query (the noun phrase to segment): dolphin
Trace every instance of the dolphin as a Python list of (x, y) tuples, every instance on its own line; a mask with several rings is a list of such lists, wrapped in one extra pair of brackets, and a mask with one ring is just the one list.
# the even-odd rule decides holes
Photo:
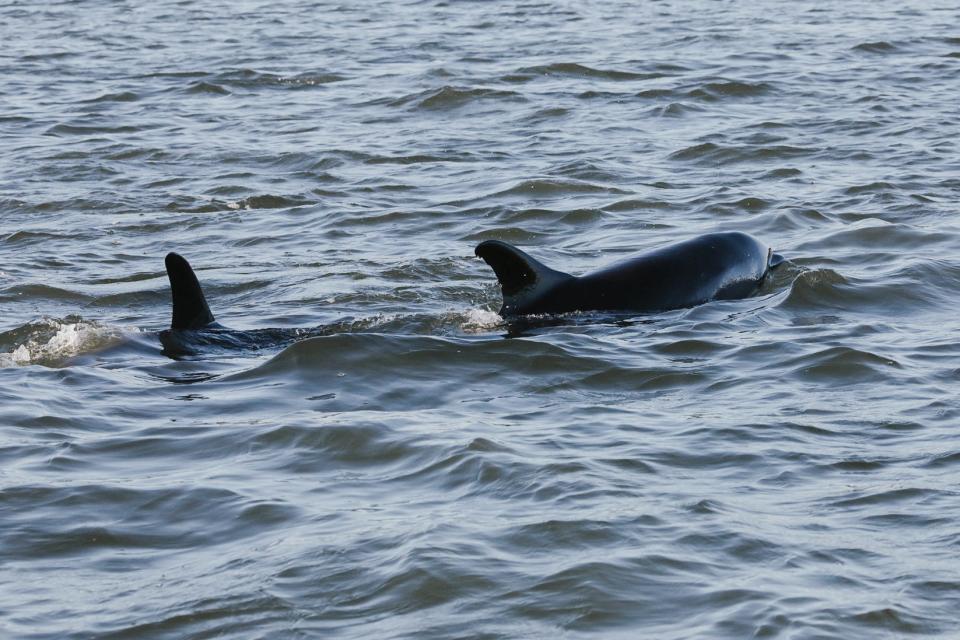
[(165, 258), (165, 265), (170, 284), (172, 300), (172, 315), (170, 328), (159, 333), (164, 354), (172, 356), (194, 355), (202, 348), (257, 350), (266, 348), (281, 347), (306, 338), (331, 334), (348, 328), (335, 325), (310, 328), (275, 328), (248, 330), (237, 330), (226, 327), (217, 322), (209, 306), (197, 277), (187, 260), (178, 254), (171, 251)]
[(632, 257), (578, 277), (549, 268), (519, 249), (505, 242), (490, 239), (480, 243), (474, 250), (494, 271), (501, 286), (503, 299), (500, 315), (509, 318), (526, 315), (555, 314), (577, 311), (627, 311), (649, 313), (695, 306), (713, 300), (745, 298), (756, 292), (770, 269), (782, 263), (784, 258), (750, 235), (740, 232), (722, 232), (703, 235)]

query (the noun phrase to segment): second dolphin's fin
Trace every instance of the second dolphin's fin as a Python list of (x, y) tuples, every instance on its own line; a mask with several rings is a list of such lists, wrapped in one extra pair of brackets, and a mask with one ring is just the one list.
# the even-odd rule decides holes
[(574, 279), (571, 275), (551, 269), (510, 244), (495, 240), (488, 240), (479, 244), (475, 250), (475, 254), (486, 262), (494, 271), (501, 286), (504, 301), (500, 315), (511, 315), (537, 312), (536, 303), (541, 293), (564, 281)]
[(173, 307), (171, 329), (180, 330), (201, 329), (214, 323), (215, 319), (209, 308), (197, 278), (193, 270), (186, 259), (175, 253), (171, 252), (165, 257), (165, 264), (171, 288)]

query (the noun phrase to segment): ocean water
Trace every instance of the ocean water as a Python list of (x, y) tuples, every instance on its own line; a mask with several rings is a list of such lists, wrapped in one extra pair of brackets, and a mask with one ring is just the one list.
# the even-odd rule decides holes
[[(89, 0), (53, 3), (5, 2), (0, 8), (0, 636), (6, 638), (960, 638), (960, 304), (960, 7), (954, 2), (468, 2), (158, 2)], [(556, 269), (578, 273), (666, 244), (720, 229), (747, 231), (788, 258), (754, 297), (650, 315), (571, 314), (517, 327), (499, 318), (500, 292), (493, 273), (472, 251), (485, 238), (512, 242)], [(175, 250), (192, 261), (219, 322), (255, 337), (240, 344), (211, 344), (186, 357), (166, 356), (159, 334), (171, 321), (163, 257)]]

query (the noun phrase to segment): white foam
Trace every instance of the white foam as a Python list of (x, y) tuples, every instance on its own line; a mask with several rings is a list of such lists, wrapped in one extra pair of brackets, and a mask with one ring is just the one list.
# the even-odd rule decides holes
[(492, 330), (503, 324), (503, 318), (495, 312), (482, 309), (469, 309), (463, 314), (462, 329), (471, 332), (479, 332)]
[(366, 320), (368, 328), (374, 328), (385, 325), (396, 320), (400, 317), (399, 314), (393, 313), (378, 313), (377, 315), (367, 318)]
[(53, 365), (61, 363), (65, 360), (85, 353), (89, 353), (103, 349), (122, 340), (125, 333), (138, 332), (138, 329), (109, 326), (83, 320), (71, 321), (62, 321), (54, 319), (45, 319), (36, 324), (30, 338), (7, 353), (0, 353), (0, 366), (39, 364)]

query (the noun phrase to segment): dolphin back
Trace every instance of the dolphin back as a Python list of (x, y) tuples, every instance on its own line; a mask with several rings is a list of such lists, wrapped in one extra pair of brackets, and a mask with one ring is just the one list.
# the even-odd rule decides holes
[(481, 242), (475, 249), (475, 254), (486, 262), (494, 271), (502, 290), (503, 304), (499, 315), (506, 316), (550, 312), (549, 308), (539, 308), (544, 296), (566, 282), (574, 280), (574, 276), (551, 269), (517, 248), (505, 242), (494, 240)]
[(185, 258), (172, 252), (166, 256), (165, 264), (171, 288), (173, 308), (172, 313), (171, 329), (176, 330), (200, 329), (209, 326), (215, 322), (195, 273)]

